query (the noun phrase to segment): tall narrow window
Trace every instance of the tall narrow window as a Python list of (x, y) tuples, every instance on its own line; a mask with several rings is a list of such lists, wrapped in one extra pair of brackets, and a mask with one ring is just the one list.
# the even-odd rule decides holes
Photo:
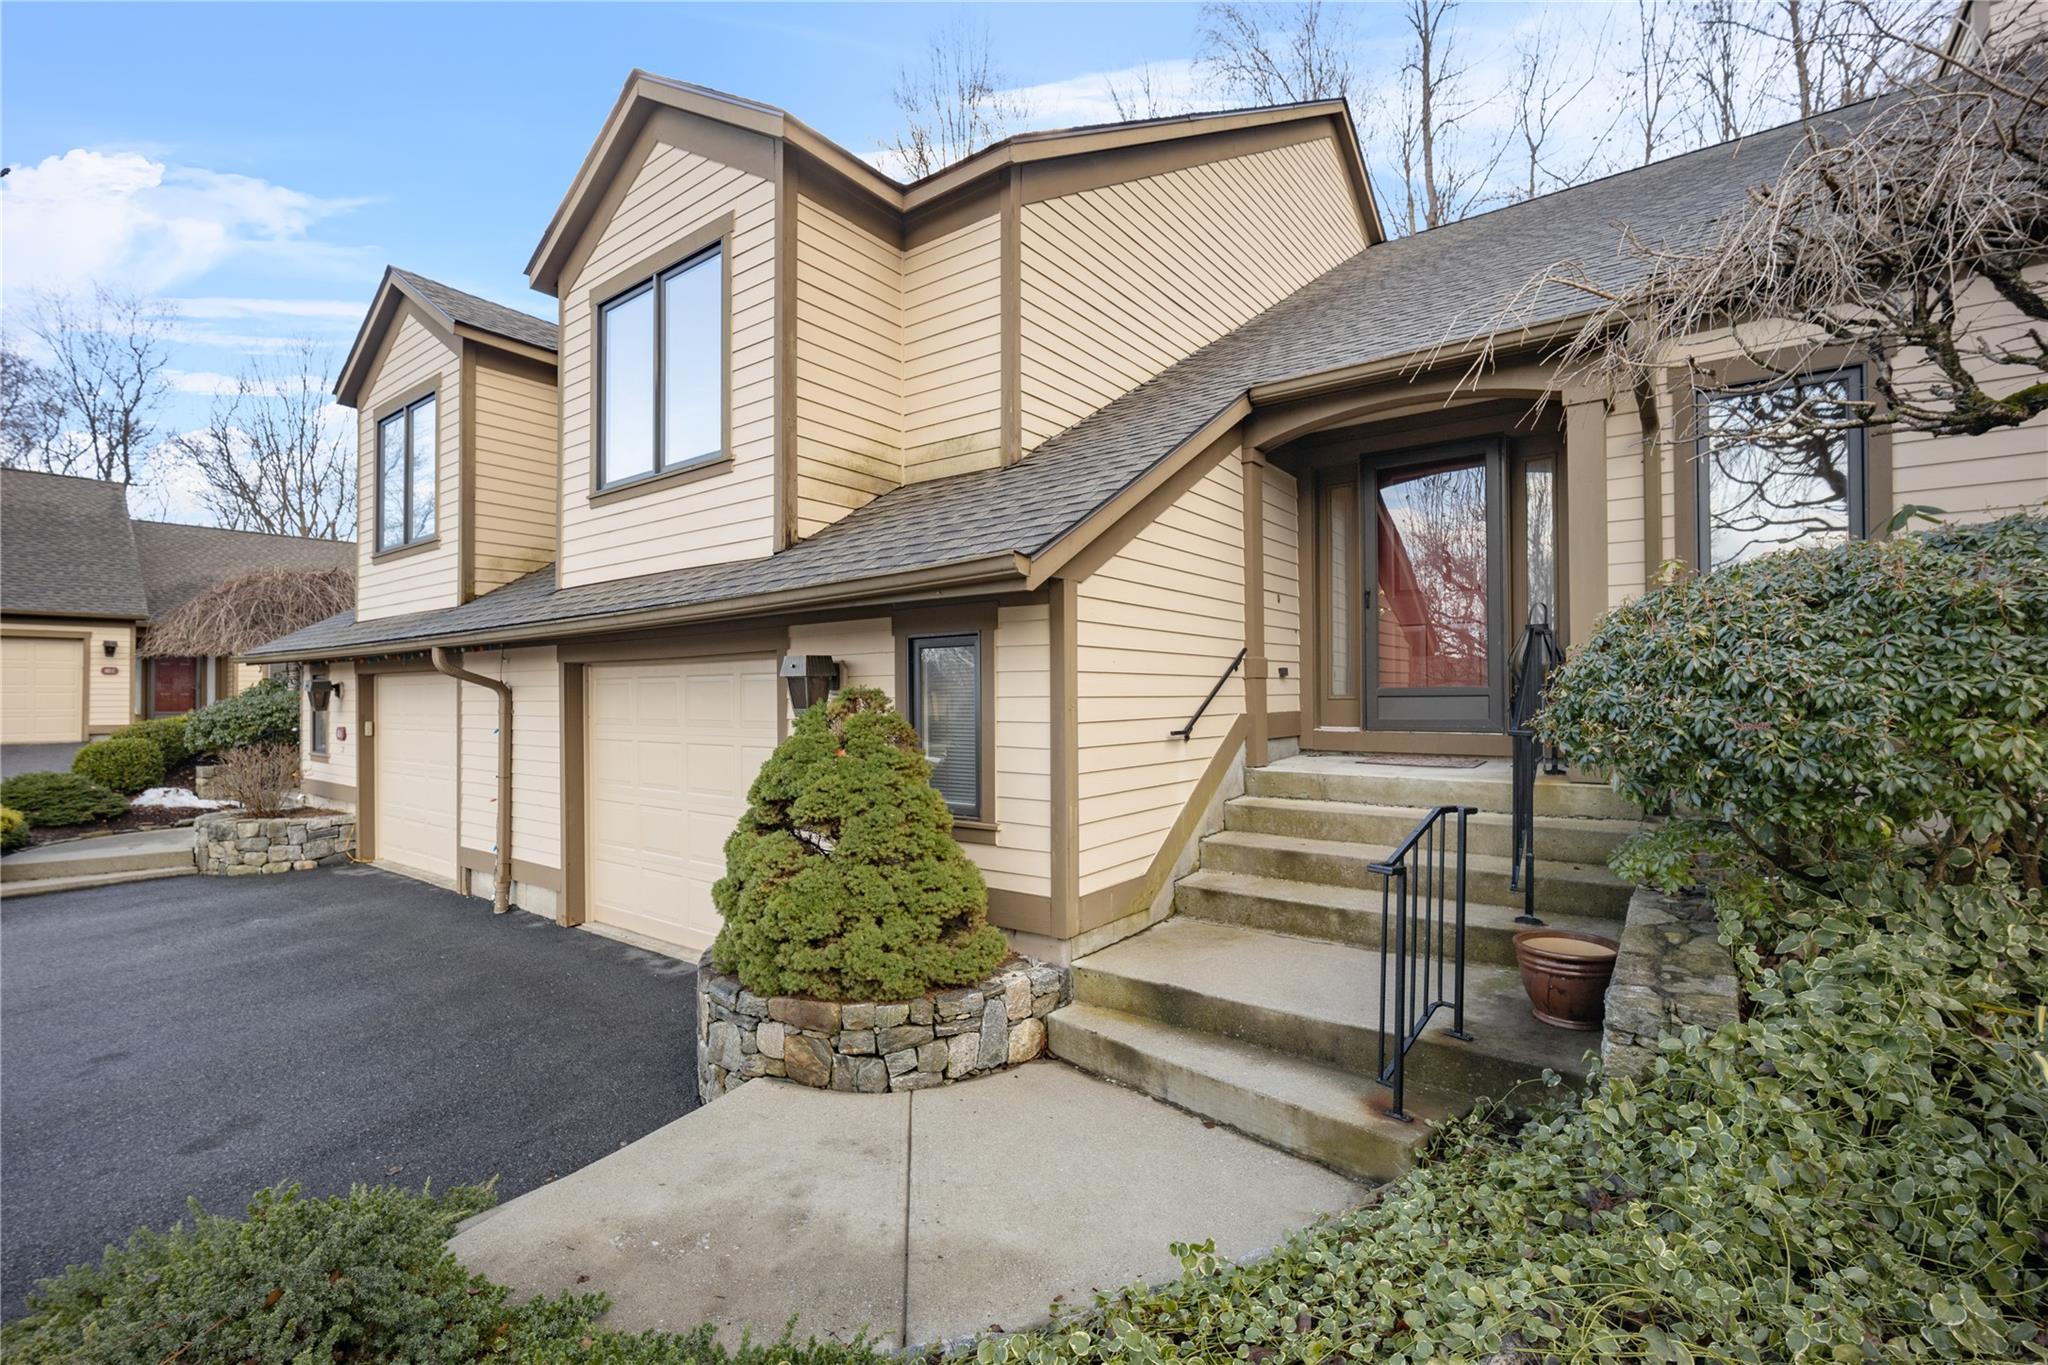
[[(308, 747), (313, 756), (326, 757), (329, 751), (329, 727), (327, 705), (323, 696), (318, 704), (309, 706)], [(324, 691), (324, 686), (328, 681), (328, 675), (325, 669), (314, 669), (309, 677), (314, 689)]]
[(381, 553), (430, 540), (436, 532), (437, 438), (437, 402), (431, 393), (380, 420), (377, 427), (378, 488), (376, 546)]
[(1330, 548), (1329, 639), (1329, 693), (1334, 699), (1353, 696), (1354, 643), (1352, 629), (1353, 604), (1356, 596), (1352, 552), (1357, 520), (1356, 488), (1348, 484), (1332, 488), (1328, 502), (1329, 511), (1328, 542)]
[(1557, 584), (1556, 543), (1556, 468), (1553, 460), (1547, 458), (1528, 462), (1523, 469), (1526, 598), (1529, 622), (1542, 622), (1555, 629), (1557, 624), (1556, 601)]
[(1862, 431), (1847, 426), (1860, 411), (1861, 371), (1851, 369), (1831, 374), (1802, 376), (1768, 387), (1699, 395), (1698, 491), (1701, 568), (1710, 569), (1783, 548), (1833, 542), (1864, 534), (1864, 444)]
[(599, 308), (600, 390), (599, 487), (612, 487), (717, 459), (725, 453), (725, 292), (723, 248), (715, 246), (612, 297)]
[(977, 633), (913, 638), (909, 642), (910, 721), (919, 734), (933, 769), (932, 782), (956, 817), (982, 819), (981, 731), (986, 721), (981, 714), (980, 637)]

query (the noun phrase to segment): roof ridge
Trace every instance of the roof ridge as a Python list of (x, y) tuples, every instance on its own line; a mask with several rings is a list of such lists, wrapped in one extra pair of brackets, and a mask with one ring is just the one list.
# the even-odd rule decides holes
[(394, 274), (416, 283), (428, 285), (477, 303), (511, 312), (551, 328), (557, 327), (556, 323), (540, 315), (460, 288), (413, 270), (391, 264), (388, 269)]
[(219, 534), (220, 533), (296, 541), (309, 544), (328, 545), (350, 545), (356, 542), (338, 537), (303, 536), (285, 532), (274, 532), (145, 518), (131, 518), (131, 524)]

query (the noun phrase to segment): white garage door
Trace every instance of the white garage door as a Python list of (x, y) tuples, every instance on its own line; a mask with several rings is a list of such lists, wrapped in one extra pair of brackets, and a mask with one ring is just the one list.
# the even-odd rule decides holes
[(456, 876), (457, 737), (456, 682), (438, 674), (386, 674), (376, 677), (374, 698), (375, 804), (375, 860), (446, 884)]
[(709, 945), (720, 924), (709, 890), (724, 873), (723, 846), (744, 809), (747, 787), (778, 739), (778, 682), (772, 660), (591, 666), (588, 673), (587, 918), (696, 952)]
[(85, 645), (81, 640), (22, 637), (0, 638), (0, 739), (7, 743), (58, 742), (78, 741), (84, 738)]

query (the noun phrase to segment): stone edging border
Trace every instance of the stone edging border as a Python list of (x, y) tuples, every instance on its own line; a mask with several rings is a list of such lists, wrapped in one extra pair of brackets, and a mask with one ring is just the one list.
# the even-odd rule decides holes
[(355, 846), (357, 817), (347, 813), (259, 818), (244, 818), (233, 812), (200, 817), (195, 823), (194, 859), (201, 874), (228, 876), (284, 873), (346, 863)]
[(1728, 950), (1720, 944), (1714, 910), (1703, 895), (1667, 896), (1639, 886), (1630, 899), (1620, 938), (1620, 950), (1607, 994), (1600, 1052), (1604, 1070), (1610, 1075), (1635, 1076), (1648, 1070), (1658, 1055), (1658, 1035), (1697, 1025), (1710, 1032), (1739, 1018), (1738, 983)]
[(815, 1088), (880, 1094), (938, 1086), (1032, 1060), (1045, 1053), (1046, 1017), (1072, 997), (1068, 973), (1058, 967), (1019, 957), (980, 983), (902, 1002), (830, 1002), (798, 997), (759, 997), (711, 966), (707, 952), (697, 972), (698, 1018), (697, 1078), (700, 1101), (707, 1103), (754, 1078), (774, 1077)]

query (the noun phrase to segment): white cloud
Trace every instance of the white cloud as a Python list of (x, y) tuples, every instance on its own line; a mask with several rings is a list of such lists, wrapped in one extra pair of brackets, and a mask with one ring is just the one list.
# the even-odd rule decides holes
[[(1016, 88), (1011, 93), (1026, 102), (1030, 116), (1027, 123), (1034, 129), (1112, 122), (1122, 119), (1113, 90), (1122, 95), (1128, 107), (1136, 96), (1135, 117), (1152, 117), (1217, 106), (1214, 97), (1198, 98), (1201, 88), (1192, 59), (1174, 59), (1114, 70), (1090, 72), (1057, 81)], [(1150, 107), (1142, 94), (1149, 85)]]
[(111, 152), (80, 148), (13, 170), (0, 197), (0, 262), (7, 288), (77, 289), (96, 281), (114, 282), (152, 294), (198, 278), (237, 255), (249, 254), (316, 263), (344, 258), (348, 253), (308, 237), (315, 224), (362, 201), (321, 198), (253, 177), (171, 164), (133, 151)]
[(364, 300), (283, 299), (205, 297), (188, 297), (173, 300), (183, 316), (204, 319), (238, 319), (279, 318), (341, 320), (353, 326), (360, 320), (366, 306)]

